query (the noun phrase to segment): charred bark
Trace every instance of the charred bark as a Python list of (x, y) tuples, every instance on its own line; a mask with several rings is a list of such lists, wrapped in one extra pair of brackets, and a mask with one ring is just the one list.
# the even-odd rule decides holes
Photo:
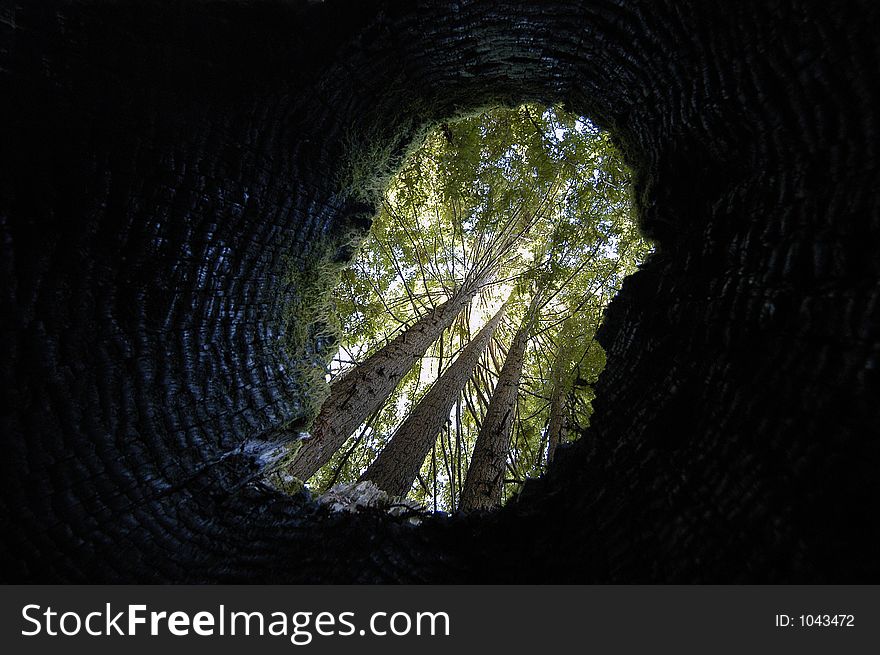
[[(0, 560), (5, 581), (164, 582), (530, 581), (535, 582), (879, 582), (880, 494), (880, 286), (880, 157), (880, 12), (871, 2), (639, 0), (470, 1), (466, 2), (77, 3), (47, 1), (7, 3), (0, 9), (0, 301), (2, 326)], [(608, 363), (598, 383), (589, 436), (558, 452), (545, 478), (525, 485), (517, 503), (480, 519), (432, 520), (417, 528), (372, 516), (326, 516), (302, 497), (287, 497), (258, 484), (261, 462), (283, 427), (302, 418), (312, 389), (290, 372), (314, 365), (318, 344), (291, 353), (281, 347), (283, 318), (297, 290), (287, 273), (344, 258), (351, 231), (364, 230), (364, 199), (423, 129), (475, 108), (537, 98), (564, 104), (612, 131), (634, 169), (640, 222), (657, 243), (657, 255), (624, 283), (599, 332)]]
[(477, 365), (505, 312), (505, 305), (495, 315), (466, 346), (458, 357), (436, 381), (396, 431), (389, 442), (360, 479), (375, 482), (378, 487), (395, 496), (405, 495), (410, 489), (431, 447), (435, 442), (440, 431), (448, 420), (452, 408)]

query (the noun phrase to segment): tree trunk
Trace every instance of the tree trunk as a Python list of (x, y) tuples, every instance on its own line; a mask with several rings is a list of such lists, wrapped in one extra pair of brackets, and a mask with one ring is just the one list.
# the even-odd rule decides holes
[[(522, 2), (475, 0), (455, 3), (136, 3), (17, 2), (0, 9), (0, 297), (3, 459), (0, 465), (0, 581), (45, 583), (662, 582), (880, 582), (880, 476), (878, 378), (880, 235), (877, 78), (879, 14), (856, 2)], [(346, 197), (363, 189), (333, 174), (354, 162), (375, 162), (371, 172), (395, 166), (374, 153), (401, 153), (424, 126), (490, 105), (536, 98), (562, 103), (612, 129), (635, 166), (639, 221), (657, 240), (659, 254), (628, 279), (607, 312), (598, 338), (608, 354), (588, 439), (573, 444), (565, 465), (530, 483), (521, 501), (500, 515), (404, 528), (398, 518), (319, 513), (252, 483), (251, 451), (237, 450), (299, 416), (304, 390), (289, 373), (310, 354), (279, 350), (279, 315), (288, 302), (287, 263), (330, 261), (326, 244), (362, 221)], [(546, 557), (536, 557), (527, 535), (538, 535)]]
[(547, 455), (546, 464), (550, 464), (555, 456), (555, 452), (562, 438), (564, 414), (563, 414), (566, 391), (564, 382), (565, 376), (562, 370), (563, 362), (564, 343), (560, 339), (560, 344), (558, 349), (553, 371), (554, 382), (551, 394), (551, 400), (549, 420), (547, 431)]
[(462, 492), (461, 509), (465, 511), (491, 508), (500, 505), (502, 494), (505, 465), (510, 445), (510, 438), (526, 348), (533, 323), (537, 298), (537, 294), (527, 311), (507, 354), (476, 442)]
[(424, 355), (428, 348), (454, 320), (475, 294), (482, 282), (482, 277), (462, 290), (445, 303), (434, 309), (331, 386), (331, 394), (323, 404), (311, 430), (311, 438), (305, 442), (290, 469), (291, 474), (303, 480), (308, 479), (336, 453), (345, 442), (372, 413), (379, 409), (417, 360)]
[(388, 444), (360, 479), (373, 481), (380, 488), (392, 495), (404, 495), (409, 491), (428, 452), (443, 427), (456, 400), (472, 374), (505, 312), (505, 304), (463, 350), (455, 362), (444, 372), (397, 430)]

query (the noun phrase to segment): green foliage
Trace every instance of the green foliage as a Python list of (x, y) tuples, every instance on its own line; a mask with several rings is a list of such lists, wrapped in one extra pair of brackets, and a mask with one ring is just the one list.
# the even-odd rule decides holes
[(341, 273), (332, 300), (312, 309), (318, 326), (331, 323), (324, 310), (336, 304), (343, 334), (330, 375), (342, 375), (422, 315), (477, 278), (484, 289), (393, 392), (385, 406), (362, 427), (309, 483), (320, 491), (335, 483), (354, 481), (383, 447), (394, 430), (455, 355), (506, 298), (511, 300), (506, 324), (501, 327), (425, 463), (410, 496), (438, 509), (455, 510), (472, 448), (507, 349), (533, 298), (534, 318), (520, 388), (505, 494), (509, 498), (527, 477), (540, 474), (546, 464), (547, 428), (554, 389), (562, 394), (568, 435), (589, 424), (594, 384), (605, 364), (605, 354), (594, 340), (604, 309), (623, 281), (651, 249), (638, 233), (632, 213), (630, 174), (608, 136), (583, 119), (558, 109), (526, 105), (511, 109), (496, 109), (441, 125), (429, 133), (387, 185), (370, 235), (358, 252), (352, 267)]
[[(345, 263), (334, 262), (340, 243), (329, 242), (322, 247), (313, 246), (313, 252), (303, 260), (290, 261), (287, 265), (287, 272), (282, 282), (285, 291), (286, 301), (281, 318), (281, 345), (296, 367), (287, 373), (299, 390), (298, 396), (305, 399), (306, 404), (300, 408), (299, 419), (293, 428), (302, 429), (311, 423), (329, 393), (329, 388), (326, 383), (327, 365), (338, 349), (340, 329), (339, 313), (333, 290), (338, 286)], [(349, 235), (342, 240), (347, 242), (356, 237)]]

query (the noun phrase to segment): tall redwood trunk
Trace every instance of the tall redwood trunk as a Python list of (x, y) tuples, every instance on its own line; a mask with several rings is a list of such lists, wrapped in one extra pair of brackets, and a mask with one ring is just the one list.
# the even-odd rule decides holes
[(505, 312), (505, 304), (463, 350), (455, 361), (439, 378), (393, 435), (391, 440), (360, 479), (374, 482), (380, 488), (392, 495), (404, 495), (409, 491), (424, 460), (448, 418), (453, 405), (472, 374)]
[(476, 442), (462, 492), (461, 509), (465, 511), (493, 508), (501, 504), (504, 472), (509, 449), (516, 404), (528, 339), (533, 324), (537, 301), (537, 294), (529, 307), (509, 349), (492, 396)]
[(554, 382), (551, 394), (550, 412), (547, 433), (547, 459), (545, 463), (549, 464), (554, 459), (556, 449), (561, 441), (563, 432), (564, 404), (566, 392), (565, 373), (562, 369), (563, 361), (564, 343), (561, 337), (559, 347), (553, 369), (553, 378)]
[(462, 290), (445, 303), (432, 310), (394, 339), (332, 385), (330, 395), (323, 405), (311, 429), (311, 438), (304, 443), (296, 459), (290, 467), (290, 473), (302, 480), (308, 479), (336, 453), (345, 442), (370, 415), (379, 409), (414, 364), (452, 323), (480, 287), (482, 278)]

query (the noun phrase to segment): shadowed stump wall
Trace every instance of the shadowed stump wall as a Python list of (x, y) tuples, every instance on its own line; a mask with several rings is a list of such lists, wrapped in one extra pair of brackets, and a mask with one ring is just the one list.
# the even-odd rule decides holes
[[(877, 582), (880, 355), (880, 179), (878, 111), (880, 104), (880, 18), (872, 2), (533, 2), (461, 1), (110, 6), (28, 3), (0, 10), (2, 309), (2, 578), (9, 581), (288, 581)], [(590, 431), (560, 454), (548, 476), (528, 484), (520, 499), (494, 515), (434, 519), (416, 528), (379, 515), (329, 516), (304, 498), (283, 496), (258, 483), (260, 468), (309, 414), (327, 345), (302, 281), (350, 255), (352, 237), (365, 232), (381, 180), (428, 125), (462, 111), (527, 100), (563, 103), (613, 132), (634, 169), (641, 225), (657, 243), (657, 254), (623, 285), (600, 334), (608, 355)]]

